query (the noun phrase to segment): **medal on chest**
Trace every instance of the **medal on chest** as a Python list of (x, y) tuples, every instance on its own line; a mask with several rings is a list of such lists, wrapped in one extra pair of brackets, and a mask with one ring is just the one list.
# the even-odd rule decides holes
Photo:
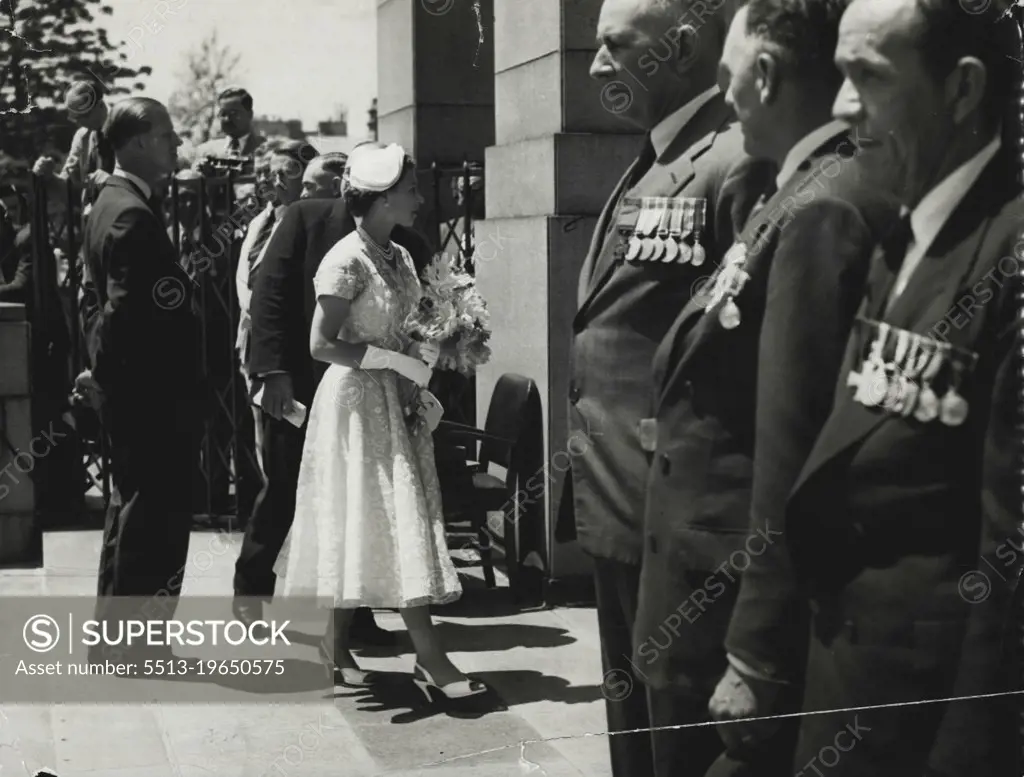
[(960, 426), (969, 415), (969, 402), (960, 394), (965, 375), (973, 370), (977, 355), (923, 335), (895, 327), (885, 322), (859, 320), (858, 324), (869, 336), (865, 339), (871, 343), (859, 370), (852, 370), (847, 377), (846, 385), (854, 390), (853, 400), (867, 407), (876, 407), (890, 414), (908, 418), (912, 415), (918, 422), (929, 423), (938, 420), (946, 426)]
[(749, 279), (749, 275), (746, 270), (748, 251), (746, 244), (738, 241), (727, 252), (720, 269), (712, 284), (709, 300), (705, 309), (705, 314), (718, 307), (717, 316), (722, 327), (729, 330), (734, 329), (740, 325), (742, 318), (739, 308), (735, 300)]

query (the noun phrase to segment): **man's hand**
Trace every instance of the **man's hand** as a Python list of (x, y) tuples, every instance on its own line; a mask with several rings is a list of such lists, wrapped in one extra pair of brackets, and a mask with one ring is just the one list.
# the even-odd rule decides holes
[(101, 169), (98, 169), (89, 174), (87, 178), (87, 184), (94, 186), (97, 191), (102, 188), (110, 177), (110, 174)]
[(51, 177), (55, 175), (56, 165), (56, 160), (48, 156), (40, 156), (33, 165), (33, 174), (43, 177)]
[(275, 373), (264, 378), (264, 387), (261, 402), (262, 409), (272, 417), (276, 419), (281, 420), (291, 407), (293, 400), (293, 389), (291, 377), (285, 373)]
[(85, 370), (76, 377), (74, 385), (74, 390), (75, 394), (85, 400), (94, 410), (98, 412), (102, 406), (104, 399), (103, 391), (99, 384), (94, 379), (90, 370)]
[[(774, 710), (778, 687), (772, 683), (750, 680), (742, 675), (730, 664), (718, 685), (709, 703), (709, 711), (714, 720), (722, 722), (736, 721), (770, 715)], [(749, 752), (751, 747), (773, 735), (781, 727), (781, 721), (769, 720), (754, 721), (718, 726), (718, 731), (729, 753), (739, 756)]]

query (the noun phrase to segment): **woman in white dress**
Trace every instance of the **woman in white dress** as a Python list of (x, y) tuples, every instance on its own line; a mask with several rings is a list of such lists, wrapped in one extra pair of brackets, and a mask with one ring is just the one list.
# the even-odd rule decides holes
[(448, 698), (461, 698), (485, 691), (484, 685), (463, 675), (451, 662), (440, 643), (429, 613), (429, 605), (452, 602), (461, 596), (461, 586), (447, 548), (431, 433), (425, 427), (411, 432), (402, 405), (414, 391), (412, 384), (425, 387), (438, 356), (437, 345), (416, 343), (403, 333), (401, 326), (420, 298), (420, 285), (409, 253), (389, 239), (395, 225), (411, 227), (422, 199), (417, 190), (414, 164), (400, 146), (370, 143), (353, 150), (344, 197), (358, 228), (329, 250), (313, 279), (317, 302), (309, 344), (313, 358), (330, 364), (317, 390), (311, 408), (298, 485), (295, 519), (282, 560), (286, 594), (332, 599), (335, 608), (334, 635), (325, 636), (325, 653), (331, 655), (344, 685), (361, 687), (370, 683), (348, 650), (348, 625), (357, 606), (399, 609), (416, 650), (414, 681), (427, 696), (439, 692)]

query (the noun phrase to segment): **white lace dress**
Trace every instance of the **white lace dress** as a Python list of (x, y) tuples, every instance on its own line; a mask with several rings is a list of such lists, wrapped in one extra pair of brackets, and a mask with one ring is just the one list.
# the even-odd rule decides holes
[[(430, 432), (425, 430), (413, 435), (406, 428), (398, 384), (411, 385), (391, 370), (359, 370), (331, 364), (318, 387), (310, 411), (298, 485), (294, 523), (275, 570), (283, 576), (284, 595), (331, 599), (335, 607), (365, 606), (387, 608), (447, 603), (461, 596), (461, 586), (446, 545), (440, 493)], [(399, 332), (402, 322), (419, 298), (420, 286), (409, 254), (399, 246), (397, 269), (389, 266), (354, 231), (333, 247), (323, 259), (313, 282), (317, 296), (334, 296), (352, 300), (350, 315), (338, 337), (348, 342), (364, 342), (391, 350), (403, 350), (409, 341)]]

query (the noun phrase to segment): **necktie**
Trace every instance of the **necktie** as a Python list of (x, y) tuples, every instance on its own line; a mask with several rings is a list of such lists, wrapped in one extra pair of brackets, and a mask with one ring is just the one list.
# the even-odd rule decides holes
[(882, 296), (883, 306), (878, 312), (881, 316), (890, 309), (898, 296), (895, 292), (901, 269), (906, 257), (908, 249), (914, 238), (909, 213), (900, 218), (891, 231), (883, 237), (878, 249), (889, 273), (885, 286), (885, 290)]
[(905, 258), (909, 245), (913, 240), (913, 232), (909, 213), (900, 218), (891, 231), (883, 237), (880, 246), (885, 263), (894, 275), (898, 274)]
[(228, 148), (228, 153), (231, 155), (238, 156), (241, 152), (240, 143), (239, 138), (231, 137), (229, 141)]
[(275, 211), (270, 209), (268, 217), (264, 222), (259, 231), (247, 258), (249, 271), (247, 285), (252, 290), (256, 272), (256, 263), (263, 249), (270, 237), (275, 220)]
[(638, 158), (637, 163), (630, 178), (629, 186), (626, 188), (630, 188), (642, 179), (651, 168), (656, 160), (657, 155), (649, 133), (645, 138), (644, 145)]

